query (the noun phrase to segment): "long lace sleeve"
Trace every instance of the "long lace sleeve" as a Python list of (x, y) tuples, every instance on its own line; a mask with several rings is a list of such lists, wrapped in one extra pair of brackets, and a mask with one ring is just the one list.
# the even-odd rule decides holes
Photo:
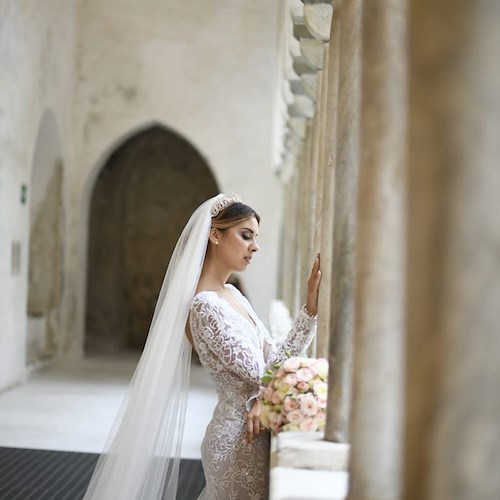
[[(265, 369), (271, 368), (274, 363), (281, 363), (289, 357), (299, 356), (308, 347), (316, 332), (317, 322), (316, 316), (312, 317), (307, 314), (303, 307), (299, 311), (296, 316), (291, 329), (286, 340), (280, 348), (276, 348), (274, 343), (272, 343), (272, 349), (267, 359)], [(246, 403), (246, 408), (249, 412), (254, 402), (258, 398), (259, 390), (255, 390), (250, 395)]]
[(308, 347), (316, 332), (317, 320), (315, 316), (313, 317), (308, 315), (303, 306), (297, 314), (286, 340), (280, 348), (272, 351), (267, 363), (269, 367), (272, 363), (280, 363), (284, 361), (289, 357), (299, 356)]
[(204, 297), (196, 296), (191, 307), (191, 327), (195, 344), (205, 344), (219, 362), (223, 364), (226, 369), (249, 383), (259, 385), (264, 370), (263, 359), (255, 354), (255, 348), (248, 335), (243, 335), (235, 329), (234, 323), (227, 317), (223, 306), (215, 301), (204, 300)]

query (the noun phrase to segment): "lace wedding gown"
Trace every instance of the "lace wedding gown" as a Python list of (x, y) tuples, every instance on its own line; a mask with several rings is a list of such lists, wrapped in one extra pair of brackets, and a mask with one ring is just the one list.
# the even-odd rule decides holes
[(288, 356), (299, 356), (309, 344), (316, 330), (316, 319), (309, 316), (302, 309), (298, 314), (285, 343), (280, 349), (276, 348), (267, 330), (243, 295), (233, 285), (226, 285), (245, 309), (254, 324), (244, 317), (228, 302), (211, 291), (202, 291), (194, 297), (190, 310), (190, 326), (195, 346), (202, 364), (216, 383), (218, 395), (218, 402), (202, 443), (202, 461), (207, 485), (197, 500), (264, 500), (268, 498), (269, 442), (269, 432), (263, 432), (256, 437), (250, 446), (246, 441), (246, 414), (251, 406), (251, 399), (256, 397), (265, 369), (273, 363), (284, 361)]

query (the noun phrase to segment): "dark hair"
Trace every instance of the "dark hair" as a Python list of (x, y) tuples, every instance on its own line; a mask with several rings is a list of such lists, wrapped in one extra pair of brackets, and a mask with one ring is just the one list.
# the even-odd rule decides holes
[(255, 217), (258, 223), (260, 223), (260, 216), (249, 206), (239, 202), (230, 204), (212, 219), (212, 227), (221, 230), (225, 230), (253, 217)]

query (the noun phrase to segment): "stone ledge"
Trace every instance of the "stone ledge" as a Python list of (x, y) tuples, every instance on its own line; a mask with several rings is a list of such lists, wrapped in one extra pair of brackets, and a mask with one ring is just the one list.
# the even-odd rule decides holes
[(348, 472), (340, 472), (308, 470), (282, 467), (275, 467), (271, 469), (270, 478), (270, 500), (343, 500), (347, 497), (348, 483)]
[(323, 471), (335, 471), (340, 472), (348, 470), (349, 452), (350, 448), (349, 444), (324, 441), (324, 434), (321, 432), (283, 432), (273, 437), (272, 450), (274, 455), (273, 459), (273, 463), (281, 467), (304, 469), (311, 469)]

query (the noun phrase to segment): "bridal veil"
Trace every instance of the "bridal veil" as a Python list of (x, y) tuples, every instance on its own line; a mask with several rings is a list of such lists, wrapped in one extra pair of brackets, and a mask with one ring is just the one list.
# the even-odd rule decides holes
[(206, 251), (211, 223), (211, 207), (224, 196), (218, 195), (199, 206), (186, 225), (173, 252), (158, 298), (145, 347), (129, 387), (128, 392), (99, 459), (84, 500), (174, 500), (176, 496), (182, 438), (188, 392), (191, 349), (184, 332), (191, 302), (199, 280)]

